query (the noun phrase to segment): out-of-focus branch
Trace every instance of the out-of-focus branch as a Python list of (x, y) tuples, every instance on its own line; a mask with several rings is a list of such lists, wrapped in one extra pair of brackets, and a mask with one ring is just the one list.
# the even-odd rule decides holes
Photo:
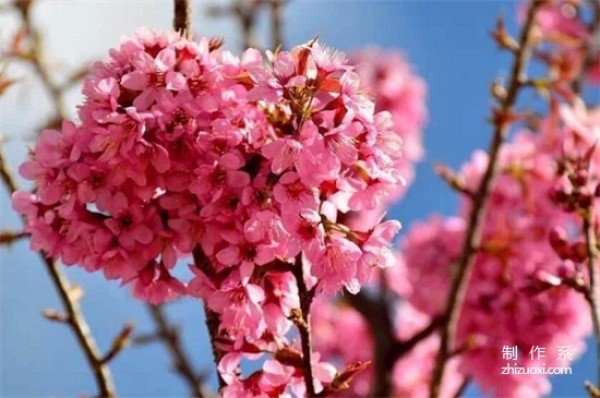
[(271, 24), (272, 46), (273, 50), (280, 48), (284, 48), (285, 44), (283, 34), (283, 12), (284, 0), (270, 0), (270, 14)]
[(130, 336), (132, 335), (134, 328), (132, 323), (128, 323), (123, 326), (121, 331), (114, 339), (109, 350), (99, 361), (103, 364), (107, 364), (119, 354), (130, 342)]
[(457, 390), (453, 397), (456, 398), (461, 398), (469, 385), (471, 381), (471, 378), (469, 377), (465, 377), (463, 381)]
[[(173, 369), (181, 378), (186, 384), (192, 397), (202, 398), (213, 395), (207, 391), (203, 385), (204, 379), (203, 375), (195, 370), (191, 360), (185, 351), (181, 343), (179, 329), (170, 322), (164, 306), (148, 304), (147, 307), (156, 328), (156, 332), (151, 335), (153, 341), (158, 341), (164, 344), (168, 351), (172, 360)], [(151, 339), (143, 338), (138, 341), (145, 342)]]
[(63, 91), (60, 86), (56, 84), (52, 78), (45, 54), (41, 34), (33, 22), (31, 15), (32, 5), (35, 0), (15, 0), (14, 5), (19, 12), (21, 17), (25, 33), (30, 42), (30, 47), (27, 54), (27, 58), (31, 63), (42, 82), (44, 87), (51, 99), (55, 110), (54, 121), (58, 121), (64, 119), (66, 114), (65, 103), (63, 97)]
[(192, 37), (192, 7), (191, 0), (174, 0), (174, 12), (173, 27), (175, 31), (181, 32), (182, 36), (188, 38)]
[(260, 5), (260, 1), (235, 0), (231, 10), (237, 18), (241, 28), (243, 38), (242, 41), (244, 48), (257, 47), (256, 30), (256, 18)]
[(257, 47), (256, 32), (256, 21), (258, 12), (263, 2), (260, 0), (232, 0), (232, 4), (224, 6), (220, 4), (218, 5), (211, 5), (207, 7), (207, 13), (209, 17), (221, 17), (234, 16), (238, 21), (241, 30), (242, 38), (242, 43), (243, 49)]
[[(69, 281), (59, 265), (41, 252), (38, 253), (45, 265), (67, 313), (61, 314), (55, 311), (46, 311), (47, 314), (55, 314), (56, 316), (45, 315), (47, 318), (64, 323), (69, 326), (75, 335), (78, 343), (95, 378), (99, 396), (106, 397), (115, 397), (116, 393), (114, 384), (108, 364), (125, 345), (128, 334), (120, 333), (114, 341), (119, 341), (118, 348), (116, 343), (107, 355), (102, 355), (97, 345), (78, 302), (81, 296), (80, 290)], [(16, 191), (17, 187), (3, 155), (0, 150), (0, 177), (3, 183), (11, 194)]]
[(464, 195), (472, 199), (474, 194), (467, 186), (465, 181), (461, 176), (450, 169), (447, 165), (441, 164), (436, 164), (434, 167), (436, 174), (440, 176), (451, 188)]
[(387, 302), (382, 302), (371, 297), (362, 291), (356, 294), (345, 293), (344, 299), (366, 319), (372, 334), (374, 349), (373, 365), (375, 378), (371, 395), (376, 396), (389, 396), (391, 389), (390, 370), (396, 359), (393, 355), (393, 348), (397, 342), (396, 340)]
[(14, 193), (17, 189), (17, 186), (12, 174), (8, 168), (8, 165), (1, 150), (0, 151), (0, 178), (10, 194)]
[(587, 380), (584, 385), (585, 388), (590, 398), (600, 398), (600, 389)]
[(409, 352), (419, 343), (434, 333), (441, 326), (442, 318), (434, 318), (431, 323), (407, 339), (400, 341), (396, 338), (394, 325), (390, 317), (389, 302), (371, 297), (363, 292), (356, 294), (345, 293), (344, 299), (357, 311), (364, 317), (368, 324), (373, 338), (374, 350), (374, 357), (373, 362), (375, 379), (371, 393), (372, 396), (389, 396), (391, 392), (390, 370), (398, 359)]
[(583, 218), (583, 227), (588, 257), (589, 288), (588, 295), (591, 311), (591, 315), (593, 323), (596, 342), (597, 380), (596, 379), (597, 386), (600, 386), (600, 264), (598, 264), (598, 260), (597, 237), (594, 230), (591, 218), (591, 212), (587, 212)]
[(20, 232), (15, 232), (8, 230), (6, 231), (1, 231), (0, 234), (0, 245), (10, 245), (16, 242), (17, 241), (25, 238), (28, 237), (28, 233), (22, 231)]
[(581, 71), (578, 78), (573, 82), (573, 88), (576, 93), (580, 93), (583, 87), (586, 78), (587, 72), (593, 64), (598, 56), (598, 51), (600, 51), (600, 1), (596, 0), (590, 0), (589, 3), (592, 10), (593, 19), (588, 27), (589, 35), (588, 41), (583, 49), (584, 53), (584, 60)]
[[(113, 342), (111, 349), (104, 356), (100, 351), (83, 314), (79, 302), (82, 295), (81, 289), (71, 283), (63, 272), (61, 267), (43, 253), (39, 252), (41, 258), (59, 295), (62, 304), (65, 309), (65, 313), (60, 313), (56, 311), (44, 311), (46, 318), (66, 324), (73, 332), (90, 368), (93, 372), (99, 396), (106, 397), (116, 397), (116, 392), (110, 369), (108, 365), (126, 345), (132, 329), (132, 325), (126, 325)], [(30, 62), (33, 66), (51, 100), (55, 115), (49, 125), (55, 125), (66, 116), (65, 105), (63, 95), (68, 86), (62, 87), (56, 84), (52, 78), (45, 56), (41, 35), (34, 23), (31, 16), (31, 7), (34, 0), (15, 0), (12, 5), (17, 9), (23, 24), (24, 33), (29, 41), (29, 48), (24, 59)], [(0, 150), (0, 178), (11, 195), (18, 189), (15, 180), (9, 169), (5, 159)]]
[(545, 2), (541, 0), (533, 0), (529, 6), (527, 17), (519, 38), (517, 48), (513, 51), (514, 60), (507, 86), (506, 95), (499, 99), (499, 106), (494, 109), (492, 117), (494, 128), (492, 139), (488, 150), (489, 158), (487, 167), (478, 188), (473, 197), (469, 218), (461, 255), (452, 274), (453, 278), (445, 311), (444, 324), (442, 328), (440, 349), (437, 355), (430, 386), (430, 398), (439, 398), (446, 366), (453, 352), (460, 310), (465, 297), (470, 275), (475, 261), (477, 248), (481, 246), (481, 233), (487, 206), (487, 200), (494, 178), (497, 173), (499, 152), (507, 134), (513, 118), (513, 110), (519, 92), (522, 87), (521, 82), (525, 81), (526, 66), (530, 51), (531, 34), (538, 9)]

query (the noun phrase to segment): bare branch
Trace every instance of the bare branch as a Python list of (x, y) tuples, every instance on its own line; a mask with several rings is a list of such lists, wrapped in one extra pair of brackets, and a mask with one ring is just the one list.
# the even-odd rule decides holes
[(181, 343), (180, 337), (180, 333), (177, 327), (171, 324), (164, 307), (160, 305), (156, 306), (148, 304), (147, 307), (156, 327), (156, 331), (149, 340), (162, 342), (168, 350), (173, 363), (173, 369), (184, 381), (188, 387), (191, 396), (200, 398), (212, 395), (206, 391), (203, 385), (203, 378), (201, 374), (195, 370), (191, 360), (185, 351)]
[(594, 333), (596, 341), (597, 371), (597, 383), (600, 384), (600, 264), (598, 264), (598, 259), (597, 238), (592, 223), (590, 211), (583, 216), (583, 226), (588, 256), (588, 269), (589, 277), (588, 300), (590, 304), (591, 314), (594, 327)]
[(29, 236), (29, 234), (28, 233), (23, 231), (19, 232), (15, 232), (8, 230), (6, 231), (1, 231), (0, 234), (0, 245), (6, 245), (8, 246), (20, 240)]
[(102, 364), (107, 364), (112, 360), (128, 345), (130, 341), (130, 337), (134, 329), (133, 324), (127, 323), (123, 327), (119, 334), (115, 338), (108, 352), (100, 360)]
[(445, 321), (442, 329), (440, 349), (437, 356), (430, 385), (430, 397), (435, 398), (439, 397), (446, 365), (454, 349), (451, 345), (455, 344), (457, 325), (461, 307), (465, 297), (470, 274), (475, 260), (477, 248), (481, 246), (481, 232), (486, 211), (489, 193), (498, 168), (498, 159), (501, 147), (505, 139), (512, 121), (513, 109), (523, 81), (530, 50), (531, 33), (537, 11), (543, 3), (543, 0), (534, 0), (529, 7), (526, 20), (518, 41), (518, 47), (514, 52), (514, 60), (505, 97), (499, 101), (499, 107), (493, 110), (493, 115), (492, 119), (494, 126), (493, 136), (488, 150), (489, 158), (487, 167), (477, 190), (474, 195), (461, 255), (456, 266), (445, 311)]
[(44, 88), (47, 92), (51, 99), (55, 110), (55, 115), (52, 119), (64, 119), (66, 114), (64, 98), (63, 97), (63, 89), (53, 81), (45, 56), (41, 34), (33, 22), (31, 16), (31, 10), (32, 0), (16, 0), (14, 4), (20, 14), (25, 30), (25, 34), (29, 39), (31, 47), (29, 51), (28, 58), (34, 67), (37, 74), (41, 80)]
[(284, 0), (270, 0), (270, 11), (271, 25), (272, 45), (272, 49), (275, 50), (279, 48), (284, 48), (285, 44), (283, 34), (283, 10)]

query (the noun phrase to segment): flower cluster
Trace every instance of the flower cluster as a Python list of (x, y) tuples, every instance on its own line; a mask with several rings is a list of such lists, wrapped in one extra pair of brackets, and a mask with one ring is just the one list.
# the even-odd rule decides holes
[[(20, 167), (21, 175), (36, 182), (35, 193), (17, 192), (13, 199), (14, 207), (26, 217), (33, 248), (91, 271), (101, 270), (107, 278), (132, 284), (135, 297), (157, 303), (186, 293), (201, 298), (218, 318), (218, 348), (225, 354), (218, 365), (229, 396), (278, 395), (289, 387), (302, 396), (296, 347), (285, 339), (299, 305), (298, 277), (315, 292), (334, 292), (342, 287), (356, 293), (374, 268), (392, 266), (395, 258), (389, 246), (400, 225), (395, 221), (379, 221), (368, 228), (350, 228), (337, 219), (346, 213), (372, 210), (384, 203), (402, 182), (402, 142), (389, 113), (375, 111), (374, 103), (362, 93), (360, 79), (343, 55), (313, 41), (286, 52), (268, 53), (266, 61), (258, 50), (249, 49), (239, 58), (218, 49), (218, 44), (211, 40), (189, 41), (174, 33), (140, 32), (110, 52), (110, 59), (97, 64), (84, 84), (85, 103), (79, 107), (80, 124), (65, 121), (60, 131), (44, 130), (29, 160)], [(349, 374), (337, 374), (331, 365), (319, 363), (316, 354), (314, 367), (318, 391), (338, 388)], [(275, 359), (266, 361), (261, 372), (242, 379), (238, 373), (239, 360), (269, 351)], [(180, 257), (193, 256), (191, 282), (174, 276)]]

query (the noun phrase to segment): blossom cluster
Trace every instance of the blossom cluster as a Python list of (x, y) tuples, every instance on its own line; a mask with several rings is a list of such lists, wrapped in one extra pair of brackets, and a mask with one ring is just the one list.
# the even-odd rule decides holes
[[(19, 190), (13, 197), (14, 207), (26, 217), (33, 249), (42, 251), (68, 265), (75, 264), (132, 285), (135, 297), (155, 303), (187, 294), (201, 298), (218, 318), (219, 371), (226, 384), (225, 396), (279, 395), (289, 388), (299, 395), (304, 395), (296, 345), (286, 339), (299, 303), (298, 277), (313, 292), (334, 292), (343, 287), (355, 294), (374, 269), (388, 267), (395, 261), (389, 243), (399, 229), (399, 222), (379, 220), (368, 228), (350, 228), (339, 220), (344, 213), (368, 211), (380, 206), (402, 183), (402, 141), (388, 112), (375, 112), (374, 102), (362, 92), (360, 79), (344, 55), (313, 41), (284, 52), (268, 53), (266, 60), (258, 50), (249, 49), (239, 58), (218, 49), (217, 42), (205, 39), (190, 41), (174, 33), (139, 32), (110, 52), (110, 59), (96, 64), (83, 86), (85, 101), (79, 108), (80, 123), (65, 120), (61, 130), (43, 131), (28, 161), (19, 168), (22, 175), (37, 184), (33, 194)], [(313, 358), (318, 393), (341, 383), (333, 365), (319, 363), (317, 353)], [(266, 352), (274, 354), (259, 373), (242, 379), (238, 371), (239, 361)], [(182, 278), (178, 259), (192, 256), (192, 281)]]

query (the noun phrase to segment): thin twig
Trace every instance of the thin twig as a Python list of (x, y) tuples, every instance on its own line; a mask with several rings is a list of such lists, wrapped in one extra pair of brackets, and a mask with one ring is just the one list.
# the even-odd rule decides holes
[(44, 262), (54, 284), (59, 293), (63, 306), (66, 308), (68, 316), (68, 324), (75, 335), (80, 346), (85, 355), (87, 361), (94, 374), (99, 396), (104, 397), (115, 397), (116, 393), (114, 384), (110, 370), (107, 364), (102, 361), (103, 356), (99, 350), (81, 310), (78, 302), (72, 299), (70, 292), (72, 290), (72, 286), (59, 265), (49, 258), (44, 255), (40, 251), (40, 256)]
[(14, 4), (20, 14), (26, 34), (30, 41), (29, 59), (34, 67), (37, 74), (41, 80), (44, 88), (47, 92), (51, 99), (55, 110), (54, 120), (59, 120), (64, 119), (66, 114), (64, 97), (63, 96), (63, 89), (53, 81), (45, 56), (41, 34), (33, 22), (31, 16), (31, 6), (34, 1), (28, 0), (17, 0)]
[(600, 268), (597, 262), (598, 258), (597, 241), (591, 218), (590, 211), (583, 218), (583, 226), (588, 256), (589, 290), (588, 294), (596, 342), (596, 357), (597, 378), (596, 382), (600, 387)]
[[(74, 334), (90, 368), (93, 372), (99, 395), (103, 397), (112, 397), (116, 395), (114, 383), (107, 361), (103, 362), (104, 358), (97, 345), (79, 305), (79, 294), (63, 272), (61, 267), (43, 253), (39, 252), (40, 257), (45, 265), (66, 312), (63, 317), (64, 323), (68, 325)], [(18, 0), (13, 3), (20, 15), (23, 23), (25, 32), (30, 41), (29, 59), (33, 65), (36, 73), (40, 78), (43, 86), (50, 96), (54, 110), (54, 120), (61, 120), (66, 115), (62, 89), (54, 83), (46, 61), (40, 33), (35, 26), (31, 17), (32, 0)], [(0, 150), (0, 178), (11, 194), (17, 190), (17, 185)]]
[(271, 30), (272, 38), (272, 49), (275, 50), (279, 48), (284, 48), (285, 46), (283, 34), (283, 0), (271, 0), (270, 3)]
[(244, 49), (250, 48), (254, 48), (257, 46), (256, 33), (256, 16), (261, 2), (251, 2), (248, 4), (247, 0), (235, 0), (233, 6), (232, 10), (238, 19), (242, 32), (243, 42)]
[(303, 267), (302, 256), (300, 253), (297, 257), (292, 271), (297, 283), (300, 302), (300, 314), (294, 319), (299, 331), (301, 341), (303, 374), (306, 387), (306, 393), (307, 397), (312, 397), (316, 396), (314, 384), (314, 379), (312, 365), (312, 349), (310, 323), (309, 317), (310, 315), (310, 308), (314, 294), (314, 290), (308, 290), (304, 278), (304, 272)]
[(9, 169), (8, 168), (8, 164), (5, 159), (1, 150), (0, 151), (0, 178), (8, 190), (10, 194), (14, 193), (17, 189), (16, 183)]
[(0, 234), (0, 245), (10, 245), (16, 242), (17, 241), (28, 237), (29, 235), (28, 233), (23, 231), (19, 232), (15, 232), (8, 230), (6, 231), (1, 231)]
[(191, 0), (174, 0), (174, 11), (173, 28), (182, 34), (182, 36), (189, 39), (192, 35), (192, 7)]
[(130, 337), (134, 329), (133, 324), (127, 322), (123, 327), (120, 333), (114, 339), (109, 350), (100, 360), (102, 364), (107, 364), (113, 359), (128, 345), (130, 341)]
[(488, 195), (497, 171), (500, 149), (506, 137), (511, 121), (514, 106), (521, 87), (521, 82), (526, 80), (524, 76), (529, 55), (531, 34), (537, 10), (543, 4), (543, 0), (534, 0), (529, 8), (525, 24), (518, 39), (519, 47), (514, 53), (514, 61), (509, 80), (506, 96), (500, 100), (500, 107), (495, 109), (493, 115), (494, 129), (493, 136), (488, 150), (489, 161), (483, 177), (473, 198), (464, 242), (461, 255), (455, 269), (445, 312), (445, 319), (441, 334), (441, 340), (440, 349), (437, 355), (430, 386), (430, 397), (435, 398), (439, 397), (446, 365), (451, 355), (455, 341), (460, 310), (465, 297), (470, 274), (475, 261), (477, 248), (481, 246), (481, 232), (486, 211)]
[(209, 396), (202, 384), (203, 380), (202, 375), (195, 370), (191, 360), (183, 348), (180, 339), (180, 334), (178, 328), (171, 324), (163, 306), (159, 305), (157, 306), (149, 304), (147, 306), (157, 330), (156, 333), (157, 339), (164, 343), (169, 352), (173, 362), (173, 368), (185, 382), (190, 392), (191, 396), (200, 398)]
[[(79, 305), (78, 298), (74, 288), (58, 264), (41, 252), (38, 252), (47, 269), (53, 283), (58, 292), (62, 303), (66, 311), (64, 318), (64, 322), (70, 327), (74, 334), (94, 375), (98, 390), (98, 394), (102, 397), (113, 397), (116, 395), (115, 388), (107, 361), (103, 361), (104, 356), (101, 353), (92, 335), (89, 327)], [(17, 188), (11, 173), (8, 169), (1, 151), (0, 152), (0, 176), (9, 193), (13, 195)]]
[(589, 27), (589, 35), (588, 42), (584, 48), (584, 59), (581, 72), (573, 84), (573, 89), (575, 93), (580, 93), (583, 87), (586, 77), (588, 71), (592, 66), (597, 58), (600, 44), (600, 1), (596, 0), (590, 0), (589, 2), (593, 10), (593, 18)]

